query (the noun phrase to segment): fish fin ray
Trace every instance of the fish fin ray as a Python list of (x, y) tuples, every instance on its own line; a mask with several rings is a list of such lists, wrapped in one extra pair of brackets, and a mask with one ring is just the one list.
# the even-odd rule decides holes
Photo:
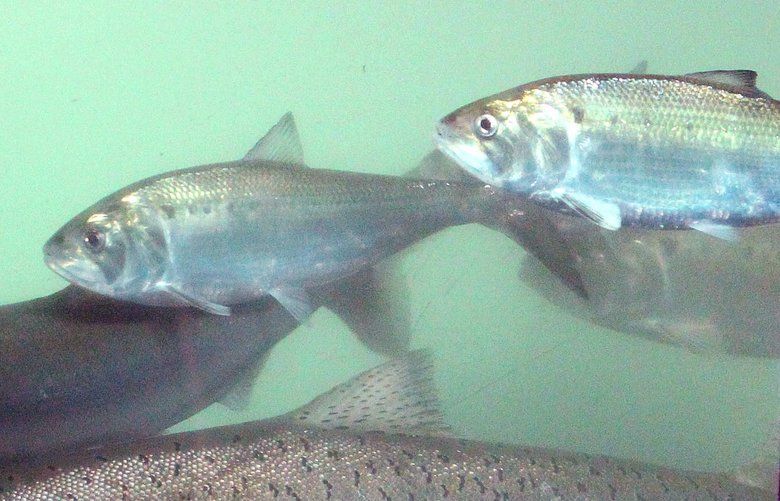
[(593, 222), (603, 228), (610, 230), (616, 230), (620, 229), (622, 222), (620, 207), (615, 204), (598, 200), (590, 196), (566, 192), (555, 195), (560, 200), (577, 213)]
[(390, 261), (385, 261), (374, 267), (365, 269), (327, 286), (324, 290), (322, 304), (339, 316), (361, 342), (373, 351), (385, 355), (398, 355), (407, 350), (411, 336), (409, 296), (406, 290), (406, 283), (398, 270), (390, 265)]
[(739, 235), (734, 227), (722, 224), (714, 223), (710, 221), (700, 221), (689, 225), (690, 228), (719, 239), (731, 242), (735, 242), (739, 240)]
[(448, 430), (439, 407), (439, 402), (433, 381), (431, 356), (425, 351), (413, 351), (360, 374), (348, 381), (339, 385), (300, 408), (288, 414), (284, 418), (301, 426), (325, 429), (347, 429), (353, 431), (379, 431), (389, 433), (422, 434), (445, 434)]
[(269, 294), (275, 298), (298, 322), (303, 323), (308, 319), (315, 310), (312, 299), (306, 291), (302, 288), (285, 287), (279, 286), (269, 291)]
[(292, 112), (287, 112), (279, 120), (246, 154), (242, 159), (246, 161), (257, 160), (268, 160), (298, 164), (304, 164), (304, 159), (303, 150), (295, 121)]
[(228, 316), (232, 313), (229, 307), (215, 303), (209, 301), (186, 292), (176, 285), (170, 284), (164, 285), (164, 290), (186, 304), (193, 306), (210, 313), (223, 316)]
[(736, 88), (744, 95), (750, 97), (758, 97), (772, 99), (769, 95), (756, 87), (757, 72), (751, 70), (713, 70), (715, 71), (696, 72), (683, 75), (684, 77), (700, 81), (718, 85), (725, 85)]

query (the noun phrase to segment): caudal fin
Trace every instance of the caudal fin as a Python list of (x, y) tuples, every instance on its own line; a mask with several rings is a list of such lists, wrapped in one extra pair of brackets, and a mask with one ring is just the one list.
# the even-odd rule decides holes
[(407, 350), (411, 338), (410, 311), (405, 280), (401, 274), (380, 263), (375, 267), (362, 270), (351, 276), (330, 285), (320, 290), (322, 304), (340, 317), (358, 338), (371, 350), (384, 355), (395, 356)]
[[(498, 191), (492, 210), (481, 222), (485, 225), (506, 234), (531, 254), (568, 287), (582, 297), (587, 299), (587, 292), (581, 276), (576, 266), (576, 257), (573, 250), (558, 228), (559, 221), (553, 213), (519, 196), (514, 196), (509, 193)], [(456, 181), (474, 180), (453, 161), (438, 150), (434, 150), (423, 158), (416, 168), (407, 175), (431, 179)]]

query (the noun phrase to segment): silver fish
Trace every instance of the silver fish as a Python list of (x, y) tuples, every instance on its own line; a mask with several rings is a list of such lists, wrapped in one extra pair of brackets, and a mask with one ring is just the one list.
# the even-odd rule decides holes
[(0, 469), (0, 499), (32, 500), (61, 499), (190, 499), (194, 498), (289, 499), (597, 499), (773, 499), (771, 493), (740, 482), (728, 474), (713, 474), (679, 471), (611, 458), (535, 448), (499, 446), (448, 437), (431, 383), (430, 362), (418, 351), (402, 359), (395, 360), (362, 374), (290, 414), (268, 420), (159, 437), (124, 445), (111, 445), (73, 455)]
[[(231, 317), (215, 316), (194, 308), (165, 308), (144, 306), (113, 300), (71, 285), (54, 295), (15, 304), (0, 306), (0, 463), (59, 450), (70, 450), (113, 440), (126, 440), (157, 434), (217, 401), (241, 408), (269, 351), (299, 324), (272, 297), (236, 306)], [(322, 304), (337, 313), (367, 346), (382, 353), (396, 353), (405, 349), (408, 342), (405, 305), (385, 280), (366, 270), (333, 287), (311, 291), (316, 305)]]
[(308, 290), (351, 275), (445, 227), (475, 221), (491, 203), (496, 189), (482, 184), (444, 182), (306, 168), (292, 115), (287, 113), (242, 160), (170, 172), (135, 183), (107, 197), (72, 219), (47, 242), (44, 248), (46, 264), (69, 281), (100, 294), (149, 305), (193, 305), (215, 314), (228, 315), (230, 305), (271, 295), (301, 321), (314, 309)]
[(452, 112), (439, 122), (435, 139), (440, 149), (482, 181), (523, 195), (548, 208), (581, 215), (610, 230), (625, 226), (652, 229), (697, 229), (722, 238), (734, 239), (732, 228), (780, 222), (780, 103), (755, 87), (756, 73), (748, 70), (703, 72), (679, 76), (628, 74), (592, 74), (555, 77), (533, 82), (480, 100)]
[[(514, 237), (530, 254), (523, 262), (521, 279), (567, 312), (618, 331), (680, 346), (692, 351), (758, 357), (780, 358), (780, 224), (737, 229), (738, 241), (723, 241), (697, 231), (668, 231), (635, 229), (605, 230), (582, 218), (559, 213), (519, 197), (507, 200), (502, 225), (515, 228)], [(434, 150), (425, 157), (413, 174), (421, 177), (465, 181), (469, 175), (441, 151)]]

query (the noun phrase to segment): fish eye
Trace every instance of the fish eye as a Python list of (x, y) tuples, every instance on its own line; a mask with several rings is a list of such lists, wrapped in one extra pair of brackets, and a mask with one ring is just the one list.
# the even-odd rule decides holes
[(100, 253), (105, 247), (106, 239), (105, 234), (101, 231), (94, 228), (89, 228), (91, 229), (86, 230), (83, 241), (85, 246), (90, 251), (94, 253)]
[(491, 137), (497, 132), (498, 126), (498, 122), (496, 118), (492, 115), (488, 114), (484, 114), (476, 118), (475, 125), (476, 133), (485, 138)]

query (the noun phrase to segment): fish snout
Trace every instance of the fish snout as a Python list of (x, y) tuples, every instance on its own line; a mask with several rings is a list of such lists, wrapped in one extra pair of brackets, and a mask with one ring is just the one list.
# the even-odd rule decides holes
[(60, 233), (58, 233), (53, 236), (44, 244), (43, 251), (46, 258), (49, 258), (55, 255), (59, 249), (63, 247), (65, 243), (65, 237)]
[(454, 119), (449, 117), (445, 117), (436, 124), (434, 137), (434, 141), (440, 148), (445, 147), (456, 139), (453, 129)]

